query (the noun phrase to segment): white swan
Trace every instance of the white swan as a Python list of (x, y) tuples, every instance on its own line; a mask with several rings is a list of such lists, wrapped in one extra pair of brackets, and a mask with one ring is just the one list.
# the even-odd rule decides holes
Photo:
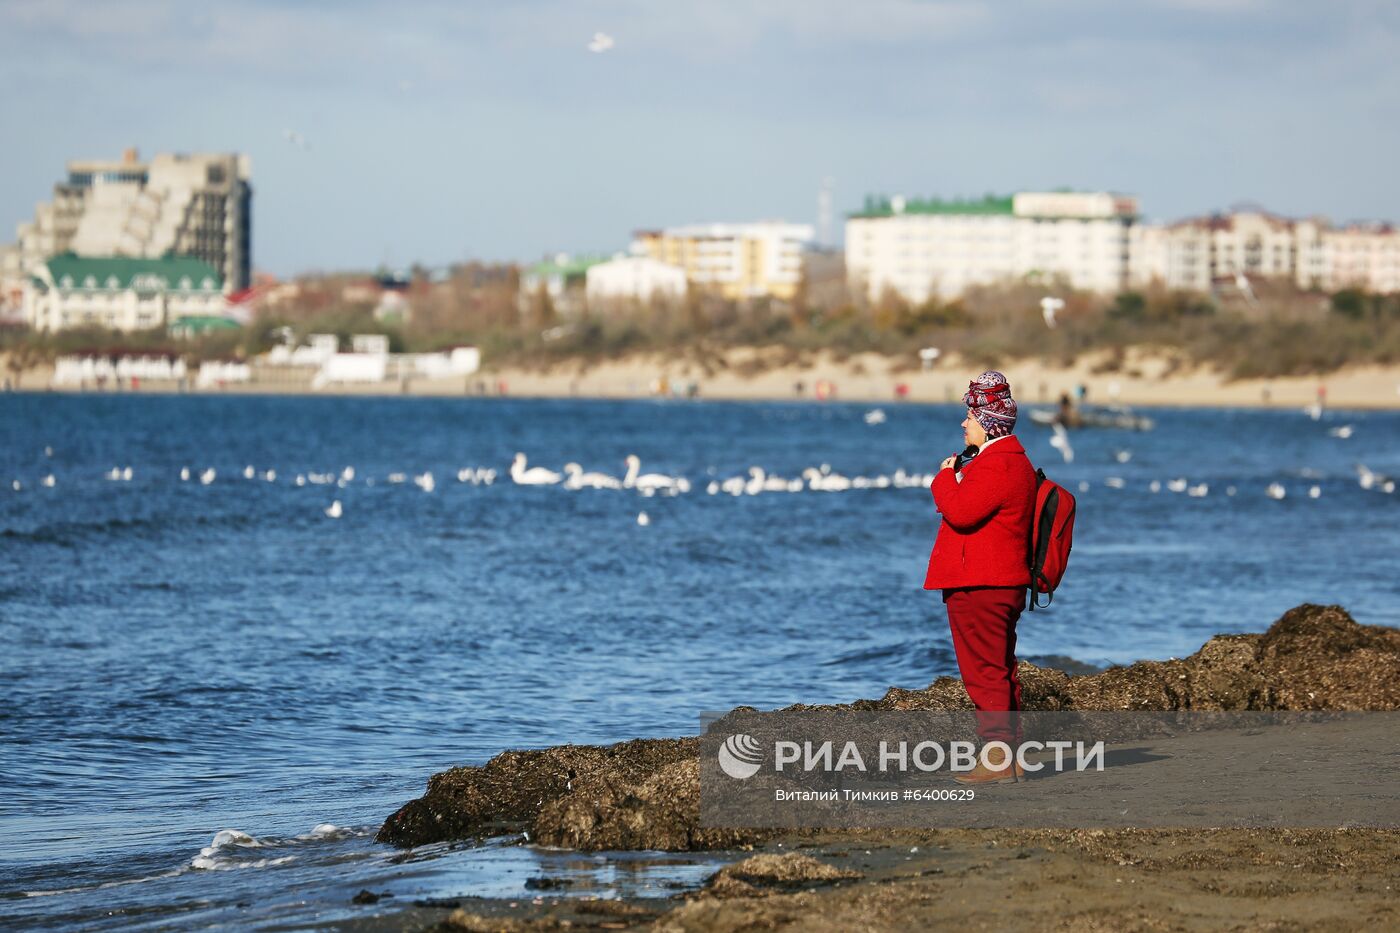
[(673, 477), (657, 473), (639, 474), (640, 466), (640, 459), (635, 455), (628, 455), (625, 459), (628, 468), (622, 484), (625, 488), (651, 489), (655, 491), (665, 488), (675, 487), (679, 492), (687, 492), (690, 488), (689, 482), (684, 477)]
[(599, 472), (593, 472), (585, 473), (579, 463), (571, 462), (564, 465), (564, 470), (568, 477), (564, 484), (566, 489), (577, 490), (584, 488), (607, 489), (622, 489), (622, 482), (616, 478)]
[(562, 478), (560, 473), (541, 467), (527, 468), (527, 458), (525, 454), (518, 452), (515, 457), (510, 471), (512, 480), (518, 485), (551, 485), (559, 483)]

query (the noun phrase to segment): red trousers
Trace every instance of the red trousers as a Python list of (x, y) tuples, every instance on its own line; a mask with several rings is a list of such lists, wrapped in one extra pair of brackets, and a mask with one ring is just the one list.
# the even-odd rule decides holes
[(977, 711), (978, 733), (983, 742), (1002, 741), (1012, 744), (1020, 739), (1019, 717), (1011, 715), (1023, 707), (1015, 656), (1016, 624), (1025, 605), (1026, 591), (1024, 587), (982, 587), (943, 590), (958, 665), (967, 692)]

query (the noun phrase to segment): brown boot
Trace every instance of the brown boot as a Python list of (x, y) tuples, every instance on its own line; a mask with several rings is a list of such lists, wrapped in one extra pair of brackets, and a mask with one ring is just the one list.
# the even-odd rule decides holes
[(1024, 777), (1024, 769), (1017, 763), (1013, 762), (1004, 768), (996, 770), (987, 768), (979, 761), (971, 771), (954, 775), (954, 780), (959, 783), (967, 785), (1013, 783)]

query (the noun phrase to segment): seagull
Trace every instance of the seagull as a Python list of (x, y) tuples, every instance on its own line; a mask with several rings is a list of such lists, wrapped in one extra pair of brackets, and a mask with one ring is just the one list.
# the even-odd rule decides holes
[(1315, 499), (1320, 498), (1321, 492), (1320, 486), (1314, 485), (1309, 488), (1308, 494), (1310, 498)]
[(510, 471), (512, 480), (518, 485), (551, 485), (559, 483), (562, 477), (559, 473), (541, 467), (527, 468), (527, 458), (525, 454), (518, 452), (515, 456), (513, 464)]
[(1048, 296), (1042, 298), (1040, 302), (1043, 317), (1045, 322), (1048, 327), (1053, 329), (1056, 325), (1056, 313), (1064, 307), (1065, 303), (1063, 299)]
[(1235, 485), (1230, 485), (1226, 487), (1226, 495), (1231, 497), (1235, 495), (1237, 491)]
[(243, 474), (244, 478), (250, 480), (254, 478), (256, 474), (255, 468), (251, 465), (247, 465), (244, 469)]
[(610, 36), (602, 32), (595, 32), (587, 47), (590, 52), (597, 53), (603, 53), (614, 47), (615, 43), (614, 39)]
[(121, 480), (128, 482), (131, 481), (133, 476), (133, 471), (132, 467), (128, 466), (122, 470)]
[(1307, 406), (1302, 411), (1313, 420), (1317, 421), (1321, 419), (1323, 408), (1321, 403), (1314, 403)]
[(181, 481), (189, 481), (191, 474), (189, 469), (187, 466), (181, 468), (180, 473), (180, 477)]
[(867, 425), (876, 425), (883, 424), (886, 420), (886, 414), (882, 409), (876, 408), (864, 414), (864, 420)]
[(1159, 493), (1162, 485), (1160, 481), (1154, 479), (1149, 484), (1149, 491), (1153, 493)]
[(1187, 492), (1188, 496), (1196, 498), (1205, 497), (1209, 491), (1209, 487), (1207, 483), (1202, 483), (1188, 487)]
[(216, 479), (216, 471), (214, 467), (209, 467), (201, 473), (199, 478), (202, 485), (209, 485)]
[(1117, 462), (1121, 464), (1126, 464), (1132, 459), (1132, 450), (1122, 449), (1114, 452), (1114, 457)]
[(1168, 481), (1167, 485), (1168, 491), (1175, 493), (1186, 491), (1188, 484), (1186, 478), (1178, 478)]
[(44, 455), (47, 457), (53, 457), (53, 448), (50, 446), (45, 446), (44, 451)]
[(341, 481), (348, 483), (354, 480), (356, 474), (353, 466), (346, 466), (341, 473)]
[(1275, 482), (1269, 485), (1266, 490), (1266, 494), (1270, 499), (1281, 500), (1286, 497), (1286, 488), (1279, 483)]
[(414, 476), (414, 483), (425, 492), (432, 493), (435, 488), (435, 480), (431, 472), (425, 472), (425, 474)]
[(1081, 481), (1078, 485), (1078, 488), (1081, 493), (1089, 492), (1090, 488), (1090, 483), (1087, 481)]
[(638, 513), (636, 521), (638, 526), (645, 527), (649, 526), (650, 522), (650, 519), (646, 511), (642, 511)]
[(268, 469), (264, 474), (264, 480), (267, 482), (275, 482), (277, 475), (275, 469)]
[(336, 499), (324, 511), (327, 516), (333, 519), (337, 519), (341, 517), (343, 513), (343, 508), (340, 500)]
[(21, 481), (17, 479), (12, 481), (12, 489), (17, 492), (22, 489)]
[(1116, 489), (1122, 489), (1126, 486), (1124, 478), (1119, 477), (1109, 477), (1104, 480), (1106, 486)]
[(1068, 434), (1063, 425), (1056, 423), (1051, 426), (1054, 433), (1049, 440), (1050, 444), (1061, 452), (1065, 463), (1071, 463), (1074, 459), (1074, 452), (1069, 440)]
[[(387, 481), (392, 484), (401, 484), (407, 481), (407, 474), (400, 472), (393, 472), (387, 477)], [(315, 481), (313, 473), (313, 482)]]
[(303, 134), (291, 129), (284, 129), (283, 136), (289, 143), (303, 150), (309, 149), (309, 145)]
[(44, 487), (53, 488), (56, 483), (56, 479), (53, 474), (49, 474), (42, 478), (41, 483)]
[(1342, 439), (1347, 439), (1353, 436), (1354, 428), (1352, 425), (1343, 425), (1338, 427), (1330, 429), (1328, 432), (1330, 436)]

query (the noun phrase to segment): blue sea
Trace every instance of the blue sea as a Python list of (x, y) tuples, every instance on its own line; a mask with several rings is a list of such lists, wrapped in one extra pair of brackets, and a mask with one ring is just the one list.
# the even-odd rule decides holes
[[(854, 700), (957, 672), (939, 596), (920, 589), (938, 518), (923, 485), (732, 495), (707, 489), (754, 467), (791, 480), (810, 467), (850, 478), (928, 473), (961, 446), (960, 406), (888, 404), (875, 424), (867, 404), (8, 394), (0, 405), (0, 925), (93, 929), (273, 928), (340, 923), (431, 898), (532, 896), (526, 878), (567, 873), (581, 892), (663, 894), (700, 881), (716, 862), (703, 854), (655, 864), (637, 853), (580, 855), (512, 844), (428, 847), (407, 857), (371, 840), (377, 825), (435, 772), (514, 748), (696, 733), (701, 711)], [(1072, 463), (1026, 418), (1018, 433), (1038, 464), (1079, 496), (1076, 543), (1067, 577), (1051, 609), (1022, 618), (1019, 654), (1041, 663), (1103, 666), (1189, 654), (1217, 632), (1258, 632), (1299, 602), (1342, 603), (1362, 623), (1400, 625), (1400, 493), (1384, 491), (1400, 470), (1400, 413), (1328, 412), (1318, 421), (1297, 410), (1156, 409), (1154, 432), (1075, 431)], [(620, 477), (631, 453), (643, 470), (688, 479), (686, 494), (514, 485), (506, 471), (516, 452), (553, 471), (569, 462)], [(373, 906), (350, 903), (360, 888), (395, 895)], [(1363, 489), (1357, 464), (1381, 475)]]

